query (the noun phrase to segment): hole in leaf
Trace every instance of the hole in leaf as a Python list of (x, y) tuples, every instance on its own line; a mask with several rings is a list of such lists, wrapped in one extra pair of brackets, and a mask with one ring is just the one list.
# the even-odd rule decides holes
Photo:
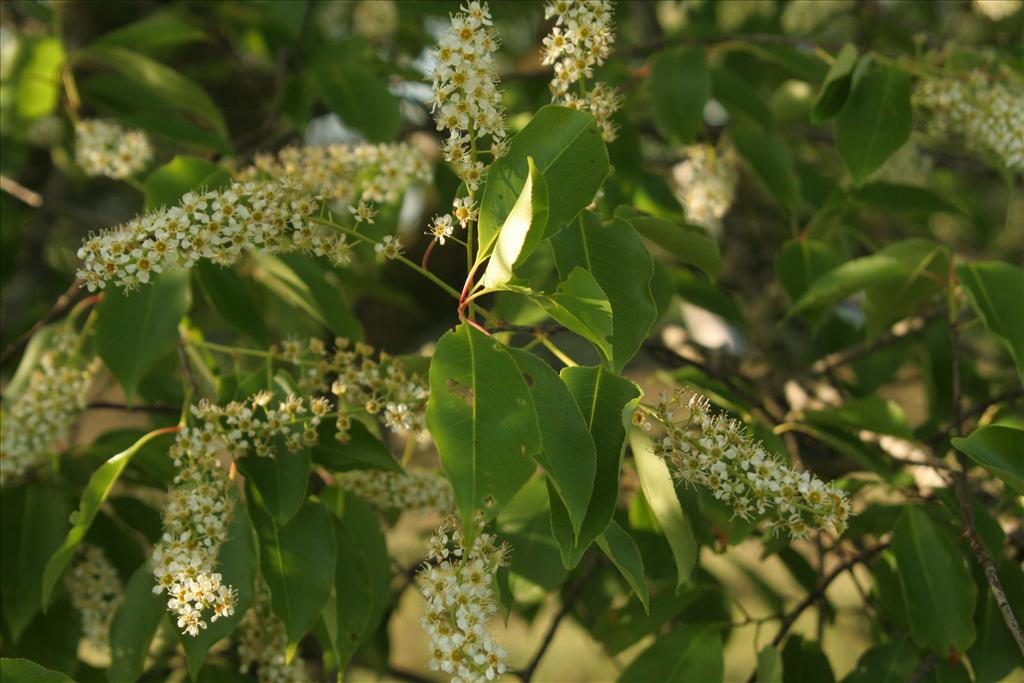
[(523, 378), (528, 386), (532, 387), (534, 385), (534, 381), (532, 377), (529, 373), (522, 373)]
[(467, 406), (473, 407), (474, 403), (474, 397), (473, 390), (469, 387), (453, 379), (449, 378), (446, 383), (446, 389), (451, 395), (461, 397)]

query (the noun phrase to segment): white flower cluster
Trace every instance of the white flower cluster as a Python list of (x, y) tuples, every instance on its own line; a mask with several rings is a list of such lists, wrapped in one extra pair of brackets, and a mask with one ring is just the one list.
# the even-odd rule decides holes
[(913, 101), (917, 107), (930, 112), (929, 132), (940, 137), (959, 136), (964, 139), (968, 147), (998, 157), (1007, 168), (1016, 171), (1024, 171), (1024, 89), (1020, 85), (994, 81), (981, 72), (973, 72), (967, 79), (929, 79), (921, 81), (915, 91)]
[(425, 468), (409, 468), (402, 472), (395, 472), (380, 470), (355, 470), (337, 474), (335, 478), (341, 487), (361, 497), (379, 510), (386, 511), (390, 510), (428, 512), (437, 512), (444, 515), (450, 515), (455, 511), (454, 494), (449, 480), (438, 470)]
[(72, 604), (81, 614), (83, 636), (92, 646), (105, 651), (109, 644), (109, 629), (115, 613), (123, 595), (123, 585), (115, 569), (100, 548), (90, 545), (85, 545), (78, 560), (65, 577), (65, 582)]
[(687, 160), (675, 165), (672, 170), (673, 192), (684, 210), (688, 222), (702, 226), (712, 231), (717, 231), (721, 219), (729, 210), (734, 200), (739, 176), (737, 155), (732, 146), (722, 142), (718, 147), (705, 144), (699, 144), (686, 147)]
[(437, 530), (431, 538), (427, 562), (417, 575), (417, 583), (426, 603), (421, 623), (430, 636), (431, 659), (428, 667), (450, 674), (452, 683), (477, 683), (496, 679), (506, 672), (506, 651), (493, 640), (486, 625), (497, 610), (493, 586), (497, 569), (507, 563), (508, 546), (504, 544), (497, 544), (494, 535), (478, 533), (471, 547), (467, 549), (461, 531), (446, 524)]
[[(610, 54), (615, 39), (612, 22), (612, 3), (605, 0), (553, 0), (545, 6), (545, 19), (555, 17), (556, 23), (549, 35), (544, 38), (543, 64), (554, 64), (554, 76), (550, 84), (554, 103), (591, 113), (597, 120), (605, 140), (610, 142), (616, 138), (616, 127), (611, 118), (621, 105), (622, 99), (618, 90), (599, 82), (587, 89), (585, 80), (593, 78), (594, 68), (603, 64)], [(569, 92), (571, 87), (579, 82), (579, 94)]]
[(975, 12), (980, 15), (991, 21), (1000, 21), (1009, 17), (1016, 13), (1024, 4), (1024, 0), (973, 0), (972, 5)]
[(153, 154), (148, 138), (142, 131), (136, 130), (127, 131), (119, 125), (101, 120), (80, 121), (75, 127), (76, 139), (76, 162), (89, 176), (104, 176), (117, 179), (133, 176), (146, 168), (152, 159)]
[(391, 0), (361, 0), (356, 2), (352, 10), (352, 21), (354, 31), (372, 40), (381, 40), (390, 37), (397, 28), (399, 16), (397, 4)]
[(60, 440), (64, 439), (85, 405), (99, 361), (85, 359), (78, 352), (81, 336), (68, 325), (62, 325), (51, 341), (50, 350), (43, 353), (26, 388), (3, 413), (0, 431), (0, 485), (20, 478), (27, 471), (43, 461)]
[(476, 159), (477, 147), (484, 136), (491, 136), (490, 149), (494, 159), (502, 156), (507, 148), (505, 120), (493, 54), (500, 47), (487, 4), (473, 0), (462, 7), (459, 13), (452, 17), (450, 26), (445, 30), (432, 54), (434, 63), (433, 80), (433, 110), (438, 130), (448, 130), (448, 137), (443, 146), (445, 160), (452, 164), (454, 171), (473, 193), (477, 190), (484, 173), (484, 164)]
[(378, 144), (361, 143), (318, 146), (287, 147), (274, 154), (263, 154), (255, 156), (253, 165), (238, 173), (241, 180), (267, 179), (293, 182), (303, 191), (327, 200), (334, 200), (349, 208), (361, 203), (395, 203), (412, 183), (432, 183), (433, 173), (429, 160), (420, 149), (408, 143)]
[[(735, 516), (745, 519), (772, 514), (771, 529), (779, 534), (784, 531), (794, 538), (805, 538), (815, 529), (833, 529), (838, 535), (844, 531), (851, 509), (849, 500), (844, 492), (824, 483), (807, 472), (798, 473), (769, 453), (747, 433), (741, 423), (712, 413), (709, 402), (697, 394), (687, 402), (682, 391), (678, 389), (671, 398), (664, 396), (655, 407), (655, 417), (665, 428), (666, 434), (654, 447), (655, 453), (667, 460), (675, 477), (689, 484), (707, 487), (716, 498), (732, 506)], [(679, 412), (686, 413), (680, 420)]]
[(927, 186), (929, 177), (934, 169), (934, 162), (931, 157), (921, 151), (917, 145), (912, 142), (908, 142), (889, 157), (882, 166), (872, 175), (872, 179), (907, 185)]
[(228, 189), (185, 194), (178, 205), (138, 217), (123, 226), (101, 231), (88, 237), (77, 253), (83, 263), (76, 276), (91, 290), (102, 289), (109, 281), (129, 290), (149, 281), (153, 273), (175, 267), (189, 267), (202, 258), (223, 265), (234, 264), (247, 250), (271, 253), (298, 250), (331, 257), (337, 262), (347, 262), (350, 248), (342, 236), (328, 232), (305, 218), (318, 210), (318, 201), (287, 182), (235, 182)]
[(856, 5), (855, 0), (791, 0), (786, 5), (780, 20), (781, 25), (785, 33), (792, 35), (801, 35), (806, 34), (821, 26), (838, 15), (851, 9)]
[[(163, 511), (164, 536), (154, 549), (153, 558), (156, 594), (167, 590), (169, 595), (168, 608), (177, 615), (178, 628), (193, 636), (207, 626), (205, 618), (209, 611), (211, 622), (233, 613), (237, 596), (235, 589), (223, 584), (216, 570), (219, 549), (226, 539), (234, 502), (227, 473), (220, 461), (221, 455), (233, 459), (252, 452), (261, 457), (289, 457), (289, 453), (315, 443), (318, 438), (317, 427), (330, 407), (325, 398), (304, 400), (291, 395), (272, 409), (270, 392), (262, 392), (245, 402), (232, 402), (222, 407), (204, 401), (192, 407), (193, 425), (181, 428), (170, 454), (178, 471)], [(277, 439), (282, 439), (286, 452), (277, 451)]]
[(263, 683), (306, 683), (310, 680), (301, 657), (294, 657), (289, 664), (286, 660), (287, 634), (284, 624), (272, 611), (269, 590), (262, 578), (257, 578), (253, 604), (245, 613), (238, 626), (237, 635), (238, 654), (241, 661), (241, 673), (249, 673), (255, 666), (258, 682)]
[(470, 222), (475, 221), (478, 216), (478, 210), (472, 198), (464, 195), (453, 200), (453, 209), (451, 213), (435, 216), (426, 234), (432, 236), (443, 246), (448, 238), (452, 238), (456, 222), (463, 229), (467, 228)]

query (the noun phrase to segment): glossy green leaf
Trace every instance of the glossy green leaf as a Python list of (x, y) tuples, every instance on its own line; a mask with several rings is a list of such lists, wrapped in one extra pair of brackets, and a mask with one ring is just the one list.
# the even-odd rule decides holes
[(657, 522), (669, 543), (677, 569), (677, 590), (689, 579), (696, 565), (699, 549), (690, 523), (683, 510), (676, 493), (674, 481), (665, 461), (653, 452), (651, 439), (647, 433), (633, 428), (630, 432), (630, 443), (643, 494)]
[(1008, 486), (1020, 495), (1024, 495), (1024, 430), (998, 425), (989, 425), (976, 430), (966, 437), (952, 439), (953, 446), (998, 477)]
[(654, 271), (652, 258), (635, 230), (625, 221), (617, 218), (603, 225), (597, 215), (587, 212), (552, 239), (559, 272), (565, 276), (578, 267), (589, 271), (607, 296), (612, 308), (612, 356), (610, 365), (615, 372), (619, 372), (639, 349), (657, 317), (657, 307), (650, 290), (650, 284)]
[(712, 279), (716, 278), (721, 270), (722, 264), (720, 250), (717, 242), (703, 229), (684, 224), (680, 225), (664, 219), (639, 213), (628, 206), (621, 206), (616, 209), (615, 215), (627, 221), (643, 237), (650, 240), (673, 255), (680, 262), (696, 266)]
[(504, 284), (513, 278), (513, 269), (524, 262), (542, 238), (546, 228), (549, 210), (549, 201), (546, 181), (538, 169), (532, 157), (528, 157), (528, 176), (516, 202), (490, 243), (484, 243), (477, 256), (478, 264), (485, 258), (490, 258), (480, 283), (484, 288), (493, 288)]
[(799, 300), (813, 282), (841, 263), (841, 256), (830, 244), (810, 239), (792, 240), (785, 241), (775, 261), (776, 276), (792, 302)]
[(217, 567), (222, 576), (222, 582), (237, 590), (237, 600), (234, 614), (211, 623), (195, 636), (180, 634), (180, 641), (186, 656), (190, 675), (195, 681), (211, 647), (233, 633), (252, 603), (257, 569), (259, 562), (252, 524), (244, 503), (238, 502), (235, 506), (231, 523), (228, 530), (228, 539), (220, 548)]
[(50, 558), (45, 567), (41, 587), (43, 609), (48, 606), (53, 592), (65, 569), (72, 559), (78, 546), (82, 541), (118, 479), (133, 457), (144, 445), (152, 440), (168, 433), (173, 428), (163, 428), (148, 433), (127, 449), (111, 457), (92, 474), (83, 491), (79, 508), (72, 516), (72, 525), (63, 542)]
[(125, 587), (123, 596), (111, 623), (109, 636), (111, 655), (111, 663), (106, 677), (113, 683), (134, 683), (142, 674), (150, 645), (162, 620), (167, 612), (167, 596), (153, 593), (154, 579), (151, 566), (147, 563), (140, 566), (132, 575)]
[(757, 662), (757, 681), (760, 683), (783, 683), (783, 660), (778, 650), (773, 645), (767, 645), (758, 653)]
[(143, 376), (160, 357), (174, 349), (178, 336), (178, 324), (190, 308), (191, 296), (188, 270), (174, 270), (161, 273), (150, 282), (127, 294), (115, 287), (108, 287), (97, 307), (96, 339), (98, 352), (104, 363), (118, 380), (130, 400), (133, 396)]
[(801, 197), (799, 179), (796, 174), (792, 157), (788, 147), (781, 137), (774, 133), (767, 133), (752, 127), (739, 127), (730, 130), (730, 136), (737, 150), (750, 164), (751, 168), (790, 216), (795, 216), (799, 209)]
[(711, 92), (711, 81), (706, 62), (704, 48), (697, 46), (680, 46), (662, 50), (654, 55), (651, 75), (648, 81), (654, 122), (663, 136), (677, 143), (686, 144), (694, 142), (703, 122), (703, 110)]
[(278, 296), (305, 311), (335, 334), (353, 340), (363, 340), (363, 329), (341, 291), (341, 283), (334, 271), (313, 258), (298, 254), (283, 254), (277, 257), (263, 255), (257, 260), (261, 267), (256, 275)]
[(898, 67), (875, 64), (853, 86), (845, 105), (836, 120), (836, 145), (856, 184), (860, 184), (909, 138), (913, 120), (909, 75)]
[(234, 270), (206, 261), (200, 261), (193, 266), (204, 293), (218, 313), (233, 326), (247, 335), (261, 347), (267, 347), (270, 343), (269, 334), (264, 318), (264, 312), (249, 282), (238, 275)]
[(335, 542), (337, 549), (335, 572), (335, 589), (333, 621), (333, 646), (338, 668), (344, 671), (351, 657), (368, 633), (373, 607), (371, 574), (369, 566), (354, 536), (340, 520), (334, 519)]
[(25, 65), (20, 70), (15, 97), (15, 111), (20, 119), (33, 120), (50, 114), (56, 109), (61, 91), (60, 69), (65, 57), (63, 43), (56, 37), (43, 37), (29, 40), (24, 48), (27, 54)]
[(60, 545), (67, 531), (70, 510), (65, 498), (59, 492), (42, 483), (34, 483), (16, 488), (5, 488), (0, 500), (0, 557), (0, 577), (4, 586), (3, 615), (14, 643), (41, 609), (40, 595), (43, 571), (50, 557)]
[(259, 506), (250, 501), (249, 510), (258, 541), (261, 573), (271, 591), (272, 610), (283, 621), (287, 634), (287, 659), (291, 661), (299, 641), (313, 625), (330, 596), (333, 587), (336, 556), (333, 526), (330, 514), (323, 505), (308, 503), (285, 525), (277, 525)]
[(229, 185), (231, 179), (228, 171), (219, 165), (195, 157), (179, 155), (167, 163), (161, 166), (148, 175), (144, 181), (146, 210), (154, 210), (177, 205), (183, 195), (191, 190), (216, 189)]
[(691, 623), (677, 627), (667, 634), (660, 636), (631, 663), (619, 676), (618, 683), (650, 683), (655, 680), (664, 683), (718, 682), (723, 680), (724, 670), (723, 652), (721, 636), (717, 627), (699, 623)]
[(374, 469), (398, 472), (403, 471), (401, 466), (384, 443), (370, 432), (362, 422), (353, 421), (348, 432), (348, 441), (343, 444), (337, 440), (335, 424), (326, 419), (318, 428), (319, 438), (318, 443), (310, 448), (313, 461), (336, 472), (342, 472), (357, 469)]
[(805, 639), (797, 634), (788, 638), (782, 652), (782, 683), (805, 683), (810, 680), (819, 683), (835, 683), (835, 677), (830, 664), (821, 647), (817, 642)]
[(601, 550), (612, 562), (630, 586), (634, 593), (644, 605), (645, 611), (649, 611), (650, 603), (650, 595), (644, 569), (643, 559), (632, 537), (612, 519), (600, 537), (597, 538), (597, 543)]
[(541, 359), (529, 352), (516, 349), (508, 350), (526, 380), (534, 401), (542, 447), (534, 458), (544, 469), (568, 514), (574, 533), (578, 533), (583, 522), (593, 488), (596, 465), (595, 445), (581, 411), (572, 394), (556, 373)]
[(362, 64), (350, 60), (344, 63), (321, 59), (314, 67), (323, 100), (340, 118), (344, 124), (361, 132), (370, 140), (378, 142), (389, 142), (395, 139), (401, 126), (399, 99), (389, 91), (386, 77), (377, 74)]
[(552, 198), (544, 237), (552, 235), (571, 221), (592, 202), (609, 171), (607, 150), (592, 115), (560, 106), (548, 105), (540, 109), (523, 130), (511, 139), (508, 153), (490, 166), (481, 200), (478, 227), (480, 244), (487, 244), (498, 231), (518, 199), (528, 175), (527, 157), (532, 157), (547, 184), (548, 196)]
[(206, 40), (207, 36), (205, 32), (172, 13), (160, 12), (118, 28), (102, 35), (94, 41), (94, 45), (116, 46), (142, 52), (156, 52), (167, 48)]
[(481, 510), (492, 516), (511, 499), (534, 471), (533, 456), (540, 451), (541, 441), (532, 397), (519, 369), (504, 346), (465, 323), (441, 337), (429, 367), (430, 396), (426, 414), (428, 427), (435, 440), (443, 467), (453, 487), (457, 505), (462, 516), (464, 528), (472, 529), (474, 512)]
[(304, 448), (294, 453), (286, 447), (284, 436), (277, 436), (272, 456), (268, 457), (251, 454), (235, 460), (239, 470), (259, 493), (259, 502), (278, 525), (284, 525), (298, 512), (306, 498), (311, 468), (311, 458), (309, 448)]
[(954, 651), (964, 653), (976, 637), (973, 617), (977, 590), (960, 550), (943, 530), (935, 524), (922, 508), (913, 506), (907, 508), (898, 521), (893, 534), (892, 547), (898, 564), (900, 583), (906, 599), (907, 616), (914, 642), (939, 652)]
[(30, 660), (18, 658), (1, 658), (0, 663), (0, 679), (7, 683), (76, 683), (73, 679), (62, 673), (48, 669)]
[(904, 638), (886, 644), (873, 647), (863, 654), (858, 660), (855, 669), (844, 679), (842, 683), (905, 683), (910, 680), (921, 658), (913, 644)]
[(850, 89), (855, 65), (858, 59), (858, 50), (854, 44), (846, 43), (836, 56), (821, 86), (813, 104), (810, 116), (812, 123), (820, 123), (833, 117), (841, 110), (846, 102)]
[(641, 396), (641, 390), (635, 384), (602, 368), (592, 367), (577, 367), (562, 369), (561, 377), (578, 405), (593, 439), (597, 457), (593, 489), (578, 537), (574, 537), (568, 514), (557, 495), (549, 495), (552, 531), (561, 548), (563, 564), (569, 569), (576, 566), (589, 546), (605, 529), (611, 520), (619, 494), (619, 477), (628, 429), (632, 415)]
[(1022, 311), (1024, 299), (1024, 268), (1000, 261), (958, 264), (956, 268), (957, 278), (968, 293), (971, 304), (985, 326), (1001, 340), (1015, 362), (1020, 376), (1024, 382), (1024, 315)]

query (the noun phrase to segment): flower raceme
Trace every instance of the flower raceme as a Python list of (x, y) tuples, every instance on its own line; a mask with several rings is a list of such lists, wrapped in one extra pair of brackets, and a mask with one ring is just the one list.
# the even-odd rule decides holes
[(729, 143), (721, 143), (718, 147), (706, 144), (691, 145), (685, 148), (687, 159), (672, 168), (673, 189), (677, 199), (684, 209), (688, 221), (714, 231), (719, 227), (720, 220), (729, 210), (734, 200), (736, 187), (739, 179), (738, 157)]
[(75, 127), (76, 140), (75, 151), (77, 164), (90, 176), (104, 176), (117, 179), (133, 176), (144, 170), (152, 159), (153, 154), (148, 138), (142, 131), (136, 130), (127, 131), (117, 124), (99, 120), (80, 121)]
[(426, 468), (409, 468), (402, 472), (395, 472), (379, 470), (356, 470), (336, 474), (335, 479), (342, 488), (356, 494), (381, 511), (404, 511), (433, 512), (449, 515), (455, 512), (454, 494), (450, 483), (440, 471)]
[(301, 657), (295, 657), (288, 663), (286, 655), (287, 635), (284, 623), (272, 611), (270, 591), (263, 579), (259, 578), (256, 583), (253, 603), (239, 622), (237, 643), (242, 673), (251, 672), (255, 667), (259, 683), (305, 683), (310, 680), (304, 663)]
[(786, 532), (793, 538), (805, 538), (815, 529), (832, 529), (839, 535), (845, 530), (851, 504), (845, 493), (805, 472), (797, 472), (769, 453), (747, 433), (741, 423), (712, 413), (710, 404), (703, 396), (693, 395), (687, 403), (681, 390), (670, 398), (663, 396), (654, 409), (654, 418), (665, 428), (666, 434), (654, 447), (655, 453), (665, 459), (676, 478), (689, 484), (708, 488), (715, 497), (733, 508), (735, 516), (746, 519), (772, 514), (771, 527), (774, 532)]
[(479, 532), (468, 549), (461, 531), (445, 523), (431, 537), (427, 561), (417, 575), (417, 584), (426, 603), (421, 623), (430, 636), (430, 669), (450, 674), (452, 683), (476, 683), (498, 679), (506, 672), (506, 651), (492, 639), (486, 624), (497, 611), (493, 586), (496, 570), (507, 563), (508, 545), (497, 544), (495, 536)]
[(116, 570), (99, 547), (85, 544), (78, 560), (72, 567), (64, 579), (72, 604), (81, 615), (83, 636), (92, 646), (105, 651), (109, 645), (108, 634), (112, 620), (123, 595), (123, 586)]

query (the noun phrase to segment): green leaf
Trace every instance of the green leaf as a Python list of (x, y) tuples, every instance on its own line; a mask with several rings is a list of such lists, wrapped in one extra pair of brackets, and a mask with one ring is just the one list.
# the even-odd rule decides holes
[(1, 658), (0, 663), (0, 679), (7, 683), (76, 683), (73, 679), (62, 673), (47, 669), (27, 659), (13, 658)]
[(111, 663), (106, 676), (113, 683), (134, 683), (142, 674), (150, 645), (166, 612), (166, 596), (153, 593), (154, 579), (151, 567), (146, 562), (134, 572), (125, 587), (123, 596), (111, 623), (109, 636), (111, 653)]
[(711, 81), (705, 58), (704, 47), (681, 46), (662, 50), (654, 55), (649, 87), (654, 122), (663, 136), (678, 143), (687, 144), (694, 142), (703, 122), (703, 108), (711, 93)]
[(644, 606), (645, 612), (649, 611), (650, 601), (649, 589), (646, 581), (643, 560), (635, 542), (630, 535), (613, 520), (608, 525), (601, 536), (597, 537), (597, 544), (615, 566)]
[(43, 354), (52, 347), (54, 337), (60, 330), (60, 324), (51, 324), (40, 328), (30, 339), (24, 351), (14, 374), (4, 388), (3, 399), (10, 406), (29, 385), (33, 375), (38, 367)]
[(121, 27), (104, 34), (94, 41), (93, 45), (115, 46), (143, 52), (157, 52), (167, 48), (207, 40), (206, 33), (175, 15), (167, 12), (161, 12)]
[(200, 86), (177, 71), (137, 52), (119, 46), (94, 44), (77, 52), (75, 56), (101, 63), (119, 72), (128, 83), (140, 90), (140, 94), (153, 94), (169, 107), (187, 111), (197, 115), (213, 128), (221, 132), (227, 132), (222, 114), (210, 97)]
[(630, 442), (643, 494), (670, 546), (677, 569), (677, 590), (687, 581), (695, 568), (698, 556), (698, 547), (693, 531), (676, 494), (674, 481), (664, 460), (654, 454), (650, 437), (643, 430), (631, 429)]
[(892, 547), (898, 564), (900, 583), (906, 598), (907, 614), (914, 642), (944, 654), (952, 649), (960, 653), (964, 653), (974, 640), (976, 635), (973, 619), (977, 589), (960, 551), (946, 533), (933, 522), (923, 508), (911, 506), (900, 517), (893, 532)]
[(542, 445), (541, 450), (533, 457), (548, 475), (548, 479), (568, 513), (574, 534), (578, 534), (585, 517), (594, 482), (596, 463), (595, 445), (580, 409), (569, 390), (556, 373), (541, 359), (529, 352), (516, 349), (508, 350), (526, 380), (534, 402)]
[(56, 109), (61, 91), (60, 69), (65, 57), (63, 43), (56, 37), (44, 37), (27, 41), (25, 49), (27, 56), (25, 63), (19, 73), (15, 97), (15, 110), (19, 118), (26, 120), (33, 120), (51, 114)]
[(1024, 495), (1024, 431), (1011, 427), (991, 425), (976, 430), (966, 437), (952, 439), (953, 446), (998, 477), (1008, 486), (1020, 495)]
[(261, 347), (267, 347), (270, 343), (269, 334), (264, 319), (264, 312), (256, 297), (250, 282), (239, 276), (234, 270), (206, 261), (200, 261), (195, 264), (194, 268), (204, 293), (218, 313), (233, 326), (247, 335)]
[(783, 660), (778, 650), (773, 645), (767, 645), (758, 653), (757, 662), (757, 679), (758, 683), (783, 683)]
[(730, 128), (730, 136), (739, 154), (747, 160), (756, 174), (775, 197), (784, 210), (792, 217), (798, 212), (801, 200), (799, 179), (796, 174), (792, 157), (787, 146), (781, 137), (774, 133), (767, 133), (752, 127)]
[(667, 634), (658, 636), (653, 643), (638, 656), (619, 676), (618, 683), (650, 683), (655, 680), (664, 683), (689, 683), (722, 681), (724, 673), (723, 651), (720, 633), (717, 627), (699, 623), (691, 623), (676, 628)]
[(436, 348), (429, 370), (430, 395), (426, 415), (428, 427), (435, 440), (443, 467), (452, 484), (456, 501), (466, 529), (472, 529), (474, 512), (481, 509), (489, 515), (496, 514), (531, 476), (535, 467), (531, 457), (540, 450), (541, 440), (532, 397), (520, 371), (504, 346), (465, 323), (441, 337)]
[(1024, 316), (1021, 303), (1024, 299), (1024, 268), (999, 261), (959, 264), (956, 268), (957, 277), (967, 292), (972, 306), (985, 326), (1000, 338), (1016, 364), (1020, 376), (1024, 381)]
[(40, 595), (43, 571), (49, 558), (60, 545), (68, 526), (69, 506), (61, 493), (42, 483), (31, 483), (25, 486), (5, 489), (0, 500), (0, 545), (4, 549), (0, 554), (0, 575), (4, 587), (3, 614), (13, 642), (17, 642), (25, 628), (29, 625), (41, 608)]
[(277, 525), (260, 507), (250, 501), (249, 510), (258, 540), (261, 573), (270, 589), (273, 612), (283, 621), (287, 634), (287, 660), (292, 660), (299, 641), (313, 625), (330, 596), (333, 585), (336, 554), (333, 526), (330, 514), (322, 504), (307, 503), (286, 525)]
[(797, 302), (814, 281), (843, 262), (840, 255), (832, 246), (824, 242), (807, 239), (791, 240), (785, 241), (775, 261), (775, 274), (792, 302)]
[(383, 442), (371, 433), (362, 422), (353, 421), (348, 434), (348, 441), (343, 444), (336, 439), (336, 426), (329, 420), (321, 423), (318, 429), (319, 437), (318, 443), (310, 448), (313, 461), (336, 472), (342, 472), (357, 469), (373, 469), (402, 472), (401, 466)]
[(807, 417), (809, 421), (823, 424), (848, 428), (857, 433), (862, 430), (868, 430), (879, 433), (892, 435), (907, 440), (913, 441), (915, 437), (908, 419), (899, 404), (891, 400), (872, 395), (861, 398), (849, 400), (842, 405), (832, 408), (807, 411)]
[(529, 175), (527, 157), (531, 157), (547, 183), (548, 196), (558, 200), (551, 203), (544, 237), (549, 237), (571, 221), (591, 203), (609, 171), (607, 150), (592, 116), (582, 112), (549, 104), (541, 108), (522, 131), (511, 139), (508, 153), (490, 166), (481, 200), (478, 226), (479, 244), (487, 244), (499, 230), (515, 204)]
[(906, 638), (871, 648), (861, 656), (854, 670), (844, 679), (842, 683), (905, 683), (910, 680), (918, 664), (919, 658), (915, 647)]
[[(996, 683), (1005, 679), (1009, 673), (1015, 669), (1020, 671), (1022, 664), (1017, 645), (1003, 618), (1002, 614), (990, 591), (985, 590), (983, 599), (979, 601), (976, 622), (978, 626), (978, 636), (968, 653), (970, 660), (975, 672), (975, 683)], [(1021, 616), (1020, 605), (1024, 604), (1024, 573), (1019, 565), (1007, 558), (997, 570), (1009, 603), (1014, 606), (1018, 620)]]
[(253, 601), (258, 558), (252, 523), (244, 505), (236, 504), (228, 533), (228, 540), (221, 546), (218, 557), (217, 569), (222, 575), (222, 581), (237, 590), (237, 601), (234, 615), (227, 617), (222, 617), (194, 636), (180, 634), (180, 642), (185, 652), (191, 679), (196, 679), (211, 647), (233, 633)]
[(492, 288), (503, 285), (513, 278), (513, 269), (524, 262), (542, 238), (546, 228), (549, 209), (547, 187), (544, 177), (537, 168), (532, 157), (528, 157), (528, 177), (518, 198), (499, 230), (492, 238), (492, 243), (483, 244), (477, 256), (477, 264), (490, 257), (480, 284), (485, 288)]
[(577, 367), (562, 369), (561, 377), (573, 396), (585, 420), (595, 446), (597, 458), (593, 488), (585, 517), (577, 538), (574, 538), (572, 525), (559, 497), (552, 492), (549, 498), (552, 531), (561, 548), (563, 564), (569, 569), (576, 566), (591, 543), (605, 530), (612, 518), (619, 492), (619, 477), (627, 433), (631, 418), (642, 393), (637, 385), (602, 368), (594, 367)]
[(625, 220), (643, 237), (650, 240), (673, 255), (678, 261), (696, 266), (712, 279), (717, 278), (722, 266), (719, 244), (701, 228), (684, 224), (680, 225), (664, 219), (646, 215), (636, 211), (628, 206), (619, 206), (615, 212), (615, 216)]
[(558, 269), (563, 277), (579, 266), (591, 272), (610, 302), (612, 310), (612, 357), (610, 365), (618, 373), (640, 348), (657, 316), (657, 307), (650, 290), (650, 284), (654, 271), (652, 258), (635, 230), (624, 220), (617, 218), (603, 225), (597, 215), (586, 212), (576, 221), (553, 238)]
[[(338, 669), (344, 671), (351, 657), (368, 633), (373, 607), (371, 573), (366, 559), (362, 552), (355, 537), (340, 520), (334, 519), (334, 529), (337, 552), (335, 571), (335, 601), (332, 624), (334, 633), (332, 644)], [(328, 617), (325, 613), (325, 622)]]
[(219, 165), (195, 157), (179, 155), (167, 163), (161, 166), (148, 175), (144, 182), (145, 194), (145, 210), (150, 211), (177, 205), (183, 195), (194, 189), (217, 189), (228, 185), (231, 181), (228, 171)]
[(836, 56), (820, 88), (811, 110), (810, 119), (812, 123), (821, 123), (835, 116), (843, 107), (846, 102), (850, 89), (854, 68), (858, 59), (858, 50), (854, 44), (846, 43)]
[(144, 109), (133, 112), (117, 108), (118, 121), (126, 127), (142, 129), (151, 136), (176, 145), (212, 150), (224, 155), (235, 156), (235, 150), (226, 133), (219, 130), (206, 128), (192, 120), (187, 114), (178, 114)]
[(148, 284), (140, 286), (136, 291), (126, 294), (115, 287), (107, 288), (97, 308), (96, 341), (99, 355), (120, 383), (129, 399), (133, 397), (141, 379), (156, 361), (174, 348), (178, 337), (178, 324), (190, 308), (191, 296), (188, 270), (174, 270), (161, 273)]
[(239, 470), (259, 493), (259, 502), (278, 525), (285, 525), (298, 512), (306, 498), (311, 468), (311, 458), (309, 448), (303, 448), (295, 453), (288, 449), (283, 436), (278, 436), (275, 441), (273, 455), (269, 457), (250, 454), (236, 460)]
[(344, 124), (361, 132), (370, 140), (378, 142), (389, 142), (395, 139), (401, 127), (401, 118), (398, 98), (389, 91), (386, 79), (365, 66), (351, 60), (341, 63), (323, 59), (317, 62), (314, 67), (322, 98), (332, 111), (338, 115)]
[(711, 95), (724, 106), (731, 116), (735, 117), (744, 116), (747, 122), (755, 124), (762, 128), (769, 129), (773, 126), (773, 114), (764, 97), (755, 85), (728, 68), (720, 66), (711, 66)]
[[(369, 570), (371, 606), (366, 632), (368, 638), (381, 622), (392, 602), (392, 561), (389, 555), (379, 516), (370, 505), (353, 493), (345, 493), (342, 499), (341, 521), (352, 536)], [(340, 605), (338, 609), (347, 609)]]
[(277, 257), (262, 255), (257, 259), (262, 268), (258, 272), (265, 284), (286, 301), (301, 308), (335, 334), (353, 340), (363, 340), (363, 328), (354, 315), (351, 306), (341, 293), (341, 283), (334, 271), (312, 258), (298, 254), (283, 254)]
[(42, 603), (44, 611), (49, 604), (52, 593), (80, 543), (84, 538), (90, 527), (120, 476), (135, 454), (148, 442), (170, 432), (173, 428), (162, 428), (148, 433), (127, 449), (111, 457), (92, 474), (83, 491), (79, 508), (72, 516), (72, 526), (61, 545), (50, 558), (44, 570), (41, 588), (42, 594)]
[(782, 652), (782, 677), (783, 683), (804, 683), (810, 681), (817, 683), (835, 683), (835, 677), (828, 660), (818, 643), (805, 639), (797, 634), (789, 637)]
[(869, 181), (853, 189), (850, 196), (859, 203), (887, 211), (926, 214), (940, 212), (964, 214), (963, 210), (948, 199), (925, 187), (884, 181)]
[(856, 184), (860, 184), (892, 154), (906, 142), (911, 131), (913, 119), (910, 92), (910, 76), (899, 68), (883, 65), (873, 65), (853, 86), (845, 105), (836, 120), (836, 145)]

